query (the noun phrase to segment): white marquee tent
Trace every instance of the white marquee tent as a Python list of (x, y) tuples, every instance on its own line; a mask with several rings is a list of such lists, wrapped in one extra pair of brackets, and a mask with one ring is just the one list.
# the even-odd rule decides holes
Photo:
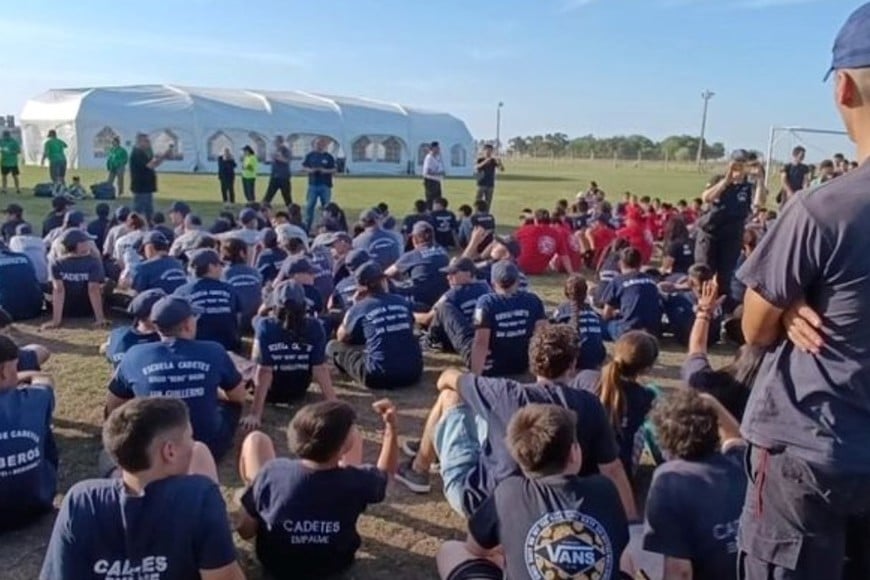
[[(198, 88), (162, 85), (51, 90), (28, 101), (21, 114), (25, 162), (38, 165), (47, 132), (53, 128), (68, 145), (68, 158), (72, 168), (104, 168), (107, 149), (115, 135), (128, 147), (140, 131), (150, 134), (154, 151), (165, 152), (173, 145), (175, 154), (161, 166), (164, 170), (180, 172), (217, 172), (216, 159), (227, 146), (238, 156), (243, 145), (250, 145), (262, 160), (266, 159), (275, 135), (285, 135), (291, 148), (296, 169), (316, 138), (322, 136), (329, 139), (331, 151), (345, 163), (348, 173), (367, 175), (394, 175), (419, 174), (429, 141), (439, 141), (447, 175), (468, 176), (474, 173), (475, 142), (464, 123), (452, 115), (367, 99), (319, 95), (298, 91), (260, 91)], [(268, 173), (267, 164), (260, 169)]]

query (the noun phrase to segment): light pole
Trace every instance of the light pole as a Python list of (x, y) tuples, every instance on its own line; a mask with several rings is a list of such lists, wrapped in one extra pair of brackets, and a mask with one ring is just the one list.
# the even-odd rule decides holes
[(698, 146), (696, 163), (699, 168), (701, 167), (706, 128), (709, 101), (716, 94), (710, 90), (706, 90), (701, 93), (701, 96), (704, 102), (703, 109), (699, 143)]
[(504, 102), (499, 101), (497, 106), (496, 119), (496, 136), (495, 143), (496, 153), (500, 154), (501, 143), (500, 138), (501, 114), (501, 110), (504, 105)]

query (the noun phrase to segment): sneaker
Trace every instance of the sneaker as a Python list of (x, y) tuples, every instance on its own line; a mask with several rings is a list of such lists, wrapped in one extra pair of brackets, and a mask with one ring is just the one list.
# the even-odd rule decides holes
[(410, 439), (403, 442), (401, 448), (402, 452), (408, 457), (413, 459), (418, 453), (420, 448), (420, 442), (421, 441), (417, 440)]
[(406, 486), (411, 491), (418, 494), (428, 494), (431, 490), (431, 486), (429, 480), (429, 474), (422, 474), (413, 470), (412, 466), (413, 460), (409, 460), (400, 464), (395, 475), (395, 479)]

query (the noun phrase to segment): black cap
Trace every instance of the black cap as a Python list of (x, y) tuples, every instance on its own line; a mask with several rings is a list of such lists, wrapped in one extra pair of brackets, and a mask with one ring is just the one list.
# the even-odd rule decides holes
[(11, 215), (18, 215), (18, 216), (22, 215), (24, 210), (19, 204), (15, 203), (11, 203), (5, 208), (5, 213)]
[(8, 337), (0, 335), (0, 364), (10, 362), (18, 359), (19, 350), (16, 344)]
[(52, 199), (52, 206), (55, 210), (59, 210), (64, 209), (75, 203), (64, 196), (57, 196)]
[(466, 257), (455, 257), (447, 267), (439, 269), (441, 272), (447, 274), (454, 274), (460, 272), (465, 272), (473, 274), (477, 271), (474, 261)]

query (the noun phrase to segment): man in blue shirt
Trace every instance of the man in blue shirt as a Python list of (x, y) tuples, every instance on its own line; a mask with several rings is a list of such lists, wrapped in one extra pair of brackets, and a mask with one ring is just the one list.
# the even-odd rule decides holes
[(442, 271), (449, 263), (448, 253), (440, 246), (434, 244), (434, 229), (427, 221), (418, 221), (413, 226), (410, 237), (413, 247), (411, 251), (405, 253), (392, 265), (384, 271), (387, 277), (392, 278), (407, 276), (410, 286), (402, 289), (407, 291), (415, 303), (415, 309), (428, 310), (448, 288), (446, 276)]
[(160, 231), (150, 231), (142, 238), (142, 251), (146, 260), (136, 265), (130, 281), (123, 279), (119, 282), (122, 288), (127, 284), (136, 292), (142, 292), (149, 289), (159, 289), (167, 294), (171, 294), (180, 287), (189, 281), (182, 262), (169, 256), (170, 242)]
[(404, 297), (389, 293), (383, 270), (373, 260), (359, 267), (355, 273), (358, 288), (355, 302), (346, 313), (344, 320), (337, 330), (337, 339), (327, 344), (327, 353), (337, 368), (349, 376), (357, 383), (373, 389), (393, 389), (410, 386), (421, 378), (423, 367), (422, 351), (413, 333), (413, 318), (411, 308)]
[(86, 480), (74, 485), (65, 497), (54, 526), (40, 576), (40, 580), (100, 578), (207, 578), (215, 580), (244, 580), (244, 575), (238, 563), (225, 504), (218, 486), (216, 467), (207, 450), (192, 439), (190, 420), (185, 405), (174, 398), (148, 398), (130, 402), (111, 414), (103, 427), (103, 438), (108, 452), (120, 469), (119, 478)]
[(245, 399), (245, 392), (241, 385), (242, 378), (226, 350), (216, 342), (196, 340), (198, 309), (185, 299), (177, 296), (167, 296), (156, 302), (151, 311), (151, 318), (159, 333), (161, 341), (133, 346), (124, 356), (109, 385), (106, 408), (110, 412), (134, 397), (156, 397), (163, 396), (181, 399), (188, 405), (195, 439), (206, 444), (218, 460), (230, 449)]
[(239, 327), (239, 317), (242, 310), (236, 291), (227, 283), (222, 281), (223, 265), (216, 251), (209, 249), (201, 249), (191, 254), (189, 266), (195, 280), (180, 287), (175, 291), (175, 295), (187, 298), (196, 307), (202, 311), (198, 320), (196, 331), (196, 339), (219, 342), (227, 351), (236, 352), (241, 348), (241, 339)]
[(18, 372), (19, 349), (12, 340), (5, 336), (0, 336), (0, 532), (18, 528), (28, 524), (52, 509), (57, 486), (58, 453), (51, 429), (51, 424), (55, 398), (50, 377), (36, 372)]
[(375, 261), (385, 270), (391, 266), (399, 257), (401, 250), (400, 242), (389, 232), (382, 229), (379, 224), (380, 217), (377, 211), (372, 209), (361, 212), (360, 223), (365, 230), (355, 237), (353, 241), (353, 248), (366, 250)]
[(658, 287), (654, 279), (640, 270), (642, 259), (639, 251), (632, 247), (623, 249), (620, 260), (620, 274), (616, 275), (607, 286), (602, 296), (604, 307), (601, 315), (605, 321), (605, 338), (614, 341), (626, 332), (633, 330), (643, 330), (655, 336), (659, 336), (663, 312)]
[(49, 267), (52, 284), (52, 321), (43, 325), (44, 329), (60, 327), (64, 318), (94, 316), (96, 327), (106, 327), (102, 293), (105, 280), (103, 265), (100, 259), (91, 253), (92, 241), (88, 235), (79, 228), (66, 230), (60, 240), (66, 255), (50, 262)]
[(292, 154), (290, 148), (285, 144), (285, 140), (283, 136), (279, 135), (275, 137), (273, 150), (270, 163), (271, 167), (270, 178), (263, 200), (263, 204), (271, 204), (276, 193), (280, 190), (284, 203), (288, 208), (292, 203), (291, 176), (291, 171), (290, 167)]
[[(537, 295), (519, 290), (519, 269), (510, 261), (498, 261), (492, 268), (492, 283), (494, 292), (480, 297), (477, 302), (473, 316), (474, 332), (467, 361), (472, 373), (488, 376), (505, 376), (525, 373), (528, 369), (528, 343), (535, 331), (547, 324), (543, 303)], [(464, 354), (468, 346), (459, 351)]]
[(319, 200), (322, 208), (330, 203), (333, 183), (333, 176), (336, 172), (336, 161), (332, 154), (327, 151), (328, 140), (324, 138), (317, 138), (314, 150), (308, 153), (303, 161), (302, 168), (308, 175), (309, 180), (306, 204), (306, 228), (311, 231), (314, 220), (315, 209)]
[(38, 280), (34, 266), (25, 254), (13, 252), (8, 248), (4, 242), (0, 241), (0, 308), (7, 311), (13, 320), (25, 320), (37, 317), (41, 314), (43, 307), (43, 292)]
[(415, 457), (400, 466), (395, 478), (417, 494), (430, 492), (429, 471), (434, 460), (439, 458), (445, 496), (452, 509), (465, 517), (472, 515), (502, 481), (521, 472), (506, 445), (507, 426), (518, 410), (532, 403), (553, 404), (572, 410), (577, 416), (576, 430), (583, 460), (578, 474), (583, 476), (601, 472), (615, 484), (629, 520), (638, 517), (632, 491), (618, 453), (614, 434), (601, 403), (595, 395), (569, 386), (575, 374), (579, 346), (576, 332), (567, 325), (548, 325), (536, 333), (528, 345), (528, 358), (537, 382), (525, 384), (502, 378), (487, 378), (451, 369), (444, 371), (437, 382), (438, 398), (428, 417), (420, 441), (407, 443), (402, 449)]
[(131, 325), (115, 328), (110, 332), (107, 342), (101, 345), (101, 351), (107, 358), (114, 368), (117, 368), (126, 352), (135, 345), (159, 341), (159, 337), (156, 328), (151, 321), (151, 309), (156, 302), (166, 296), (165, 291), (158, 289), (150, 289), (137, 294), (131, 301), (128, 307), (128, 312), (133, 318)]

